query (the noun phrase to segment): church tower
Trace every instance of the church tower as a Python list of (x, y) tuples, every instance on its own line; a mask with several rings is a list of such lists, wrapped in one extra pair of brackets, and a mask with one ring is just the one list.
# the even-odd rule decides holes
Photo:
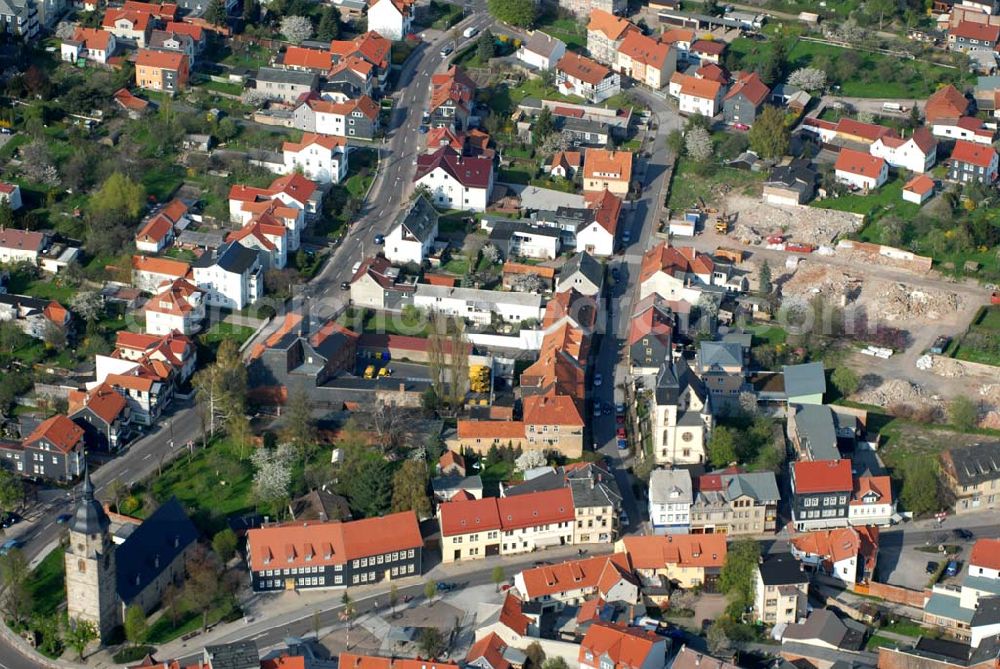
[(65, 565), (68, 615), (71, 620), (78, 619), (89, 620), (95, 625), (103, 642), (119, 623), (120, 606), (118, 602), (116, 579), (115, 547), (109, 531), (110, 521), (101, 504), (95, 498), (93, 485), (88, 472), (85, 474), (81, 498), (78, 502), (73, 517), (68, 526), (69, 544), (65, 554)]

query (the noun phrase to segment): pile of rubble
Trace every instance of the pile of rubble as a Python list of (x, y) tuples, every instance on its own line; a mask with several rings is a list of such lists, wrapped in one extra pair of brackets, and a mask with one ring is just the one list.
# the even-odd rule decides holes
[(808, 299), (816, 295), (822, 295), (828, 298), (833, 298), (839, 301), (842, 296), (852, 294), (850, 288), (860, 286), (861, 277), (855, 277), (830, 266), (819, 263), (812, 263), (807, 261), (798, 265), (787, 279), (785, 274), (780, 277), (777, 282), (781, 287), (781, 294), (785, 297), (800, 297)]
[(983, 384), (980, 388), (979, 392), (980, 398), (984, 405), (985, 410), (985, 414), (979, 424), (982, 428), (1000, 429), (1000, 384)]
[(762, 243), (765, 238), (777, 232), (789, 236), (792, 241), (817, 245), (831, 245), (837, 238), (857, 230), (862, 226), (863, 218), (855, 214), (812, 207), (801, 207), (766, 204), (757, 198), (738, 193), (730, 193), (723, 202), (724, 211), (735, 215), (735, 222), (730, 235), (743, 243), (756, 245)]
[(901, 283), (875, 282), (866, 286), (865, 296), (874, 299), (871, 303), (876, 309), (875, 314), (889, 321), (920, 319), (937, 320), (960, 308), (961, 304), (959, 296), (955, 293), (944, 291), (930, 291), (914, 289)]
[(927, 403), (928, 399), (925, 395), (922, 387), (909, 381), (898, 379), (889, 379), (875, 387), (860, 390), (854, 399), (862, 403), (885, 407), (896, 404), (908, 404), (913, 405)]

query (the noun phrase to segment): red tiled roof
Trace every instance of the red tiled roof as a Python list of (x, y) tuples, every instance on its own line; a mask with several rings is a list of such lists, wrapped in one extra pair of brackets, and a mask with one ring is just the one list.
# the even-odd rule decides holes
[(504, 657), (504, 653), (507, 648), (507, 644), (495, 633), (490, 633), (472, 645), (469, 650), (465, 659), (466, 664), (480, 658), (485, 659), (489, 666), (493, 669), (510, 669), (511, 665)]
[(151, 13), (137, 11), (130, 9), (120, 8), (122, 9), (109, 8), (104, 15), (102, 22), (102, 27), (114, 29), (118, 20), (125, 19), (131, 22), (134, 30), (144, 31), (150, 26)]
[(849, 118), (842, 118), (836, 124), (835, 128), (837, 133), (858, 137), (868, 141), (873, 142), (881, 137), (888, 136), (896, 136), (897, 134), (895, 130), (891, 128), (877, 124), (867, 123)]
[(676, 73), (672, 79), (675, 77), (681, 82), (679, 94), (704, 99), (714, 100), (718, 98), (722, 88), (722, 84), (718, 81), (711, 79), (702, 79), (692, 76)]
[(557, 71), (562, 71), (568, 76), (591, 85), (596, 86), (611, 74), (611, 70), (598, 62), (570, 51), (567, 51), (563, 57), (559, 60), (556, 66)]
[(89, 392), (71, 391), (69, 401), (71, 414), (78, 412), (85, 407), (110, 425), (123, 412), (127, 405), (127, 401), (123, 395), (115, 391), (107, 383), (103, 383)]
[(701, 39), (691, 44), (690, 51), (694, 53), (701, 53), (716, 56), (720, 56), (725, 51), (726, 45), (724, 42), (714, 41)]
[(847, 148), (842, 148), (835, 164), (835, 171), (840, 171), (873, 179), (877, 179), (886, 164), (883, 158), (872, 156), (867, 153)]
[(464, 157), (457, 154), (448, 147), (442, 147), (433, 153), (421, 155), (417, 159), (417, 168), (414, 181), (419, 180), (436, 169), (440, 168), (466, 188), (488, 188), (491, 180), (493, 168), (493, 161), (480, 157)]
[(283, 143), (282, 150), (284, 151), (299, 152), (313, 145), (317, 145), (329, 150), (346, 145), (346, 139), (342, 137), (312, 133), (304, 133), (300, 142), (295, 142), (287, 141)]
[(0, 229), (0, 247), (19, 250), (29, 250), (38, 252), (44, 247), (45, 235), (41, 233), (37, 232), (8, 228)]
[[(523, 570), (521, 574), (525, 589), (524, 596), (528, 599), (535, 599), (573, 590), (599, 589), (603, 583), (606, 589), (618, 582), (631, 571), (626, 553), (617, 553), (610, 556), (606, 555), (563, 562), (555, 565), (546, 565)], [(601, 594), (607, 594), (605, 589)]]
[(166, 23), (165, 30), (171, 32), (190, 36), (194, 41), (203, 41), (205, 31), (203, 27), (185, 22), (172, 21)]
[(567, 395), (532, 395), (523, 400), (524, 422), (529, 425), (556, 425), (572, 427), (582, 427), (584, 423), (581, 413), (580, 408), (574, 398)]
[(714, 266), (710, 257), (700, 253), (691, 247), (672, 247), (665, 242), (661, 242), (645, 253), (641, 264), (639, 282), (644, 282), (657, 273), (662, 271), (674, 276), (681, 273), (693, 272), (701, 274), (713, 272)]
[(192, 311), (193, 307), (188, 299), (196, 293), (200, 293), (201, 289), (184, 279), (180, 278), (160, 286), (159, 292), (147, 301), (143, 309), (148, 312), (153, 312), (181, 316)]
[(619, 53), (623, 53), (634, 61), (659, 69), (664, 68), (670, 51), (669, 45), (665, 44), (643, 34), (637, 30), (627, 33), (619, 48)]
[(600, 148), (591, 148), (586, 151), (584, 162), (584, 178), (615, 180), (627, 183), (631, 180), (633, 161), (633, 154), (629, 151), (598, 149)]
[(934, 180), (924, 174), (919, 174), (910, 180), (904, 187), (904, 191), (908, 191), (913, 192), (921, 196), (933, 190), (935, 186)]
[(81, 42), (87, 49), (94, 50), (107, 51), (110, 41), (112, 37), (112, 33), (108, 31), (97, 29), (77, 27), (72, 37), (73, 41)]
[(283, 568), (316, 565), (343, 564), (349, 560), (403, 550), (420, 548), (423, 543), (416, 516), (411, 510), (384, 516), (348, 522), (295, 523), (252, 529), (247, 534), (247, 544), (251, 562), (251, 569), (255, 571), (277, 567)]
[(953, 161), (959, 161), (977, 166), (986, 168), (990, 166), (996, 154), (992, 146), (988, 146), (964, 140), (956, 140), (950, 159)]
[(1000, 26), (988, 23), (983, 23), (976, 21), (961, 20), (956, 26), (952, 26), (948, 31), (950, 36), (994, 44), (1000, 39)]
[(133, 94), (126, 88), (122, 88), (114, 93), (115, 100), (124, 108), (136, 111), (142, 111), (148, 108), (149, 103)]
[(486, 498), (477, 500), (455, 501), (447, 502), (439, 505), (438, 511), (442, 534), (446, 536), (453, 536), (487, 530), (499, 530), (501, 526), (499, 511), (497, 504), (497, 498)]
[(818, 557), (832, 564), (843, 560), (858, 557), (861, 545), (860, 537), (853, 528), (838, 528), (831, 530), (814, 531), (794, 535), (790, 540), (793, 547), (805, 554)]
[(627, 536), (622, 539), (624, 547), (634, 569), (655, 570), (664, 569), (668, 564), (686, 567), (717, 568), (723, 565), (727, 552), (726, 536), (722, 534), (673, 534), (662, 536)]
[(187, 67), (187, 56), (182, 53), (170, 51), (164, 51), (144, 49), (140, 49), (136, 58), (136, 65), (141, 66), (180, 71)]
[(605, 190), (597, 193), (591, 192), (584, 195), (587, 206), (595, 211), (595, 221), (613, 235), (616, 230), (622, 207), (622, 199), (608, 190)]
[(728, 100), (740, 94), (746, 96), (749, 101), (756, 106), (761, 105), (767, 98), (770, 94), (770, 90), (755, 71), (739, 79), (732, 87), (725, 97)]
[(616, 41), (633, 32), (641, 33), (635, 25), (626, 20), (606, 11), (599, 9), (592, 9), (587, 29), (589, 31), (602, 32), (609, 40)]
[(878, 498), (878, 503), (883, 504), (891, 504), (893, 499), (892, 495), (891, 478), (888, 476), (861, 476), (854, 479), (854, 487), (851, 501), (851, 505), (861, 505), (864, 496), (874, 493)]
[(443, 536), (455, 536), (487, 530), (512, 530), (564, 522), (573, 522), (575, 516), (571, 488), (561, 488), (510, 497), (446, 502), (439, 506), (439, 516)]
[(666, 30), (661, 34), (659, 40), (669, 45), (679, 42), (686, 42), (689, 44), (694, 41), (695, 35), (693, 30), (682, 28), (678, 28), (674, 29)]
[(57, 414), (38, 425), (25, 441), (26, 445), (45, 439), (62, 452), (65, 453), (69, 452), (82, 441), (84, 430), (63, 414)]
[(713, 63), (708, 63), (698, 68), (695, 72), (695, 78), (701, 79), (705, 79), (723, 84), (729, 83), (729, 76), (725, 69), (718, 65)]
[(352, 653), (342, 652), (339, 656), (338, 669), (459, 669), (459, 665), (450, 663), (429, 660), (381, 657), (377, 656), (357, 655)]
[(844, 492), (853, 490), (853, 479), (850, 460), (821, 460), (819, 461), (800, 461), (793, 463), (794, 492), (797, 494), (802, 493), (821, 493)]
[(299, 173), (293, 173), (274, 180), (269, 189), (272, 196), (281, 193), (286, 194), (302, 204), (306, 203), (315, 191), (317, 187), (315, 183)]
[(931, 125), (940, 120), (954, 119), (964, 116), (969, 108), (969, 102), (957, 88), (949, 84), (938, 90), (928, 98), (924, 111), (926, 122)]
[(442, 470), (445, 470), (451, 467), (458, 467), (464, 470), (466, 466), (463, 456), (449, 449), (445, 451), (439, 459), (438, 463)]
[(989, 539), (978, 539), (974, 544), (969, 561), (970, 565), (983, 567), (989, 569), (1000, 570), (1000, 539), (994, 538)]
[(132, 266), (133, 270), (142, 272), (166, 275), (166, 276), (183, 277), (187, 275), (190, 270), (189, 264), (182, 261), (166, 258), (154, 257), (139, 255), (132, 256)]
[(522, 636), (526, 635), (529, 627), (532, 623), (531, 619), (523, 613), (522, 602), (513, 591), (508, 591), (501, 608), (499, 618), (499, 622), (513, 631)]
[(173, 230), (173, 222), (165, 216), (159, 213), (150, 219), (136, 235), (136, 242), (154, 242), (158, 244), (164, 240)]
[(652, 632), (613, 623), (595, 622), (589, 628), (580, 644), (579, 659), (581, 666), (595, 667), (605, 665), (600, 659), (606, 656), (612, 661), (614, 669), (634, 669), (645, 666), (655, 647), (663, 643), (662, 638)]
[(288, 46), (282, 60), (282, 64), (286, 67), (313, 69), (324, 71), (324, 72), (330, 69), (333, 63), (332, 54), (328, 51), (324, 51), (298, 46)]
[(488, 439), (525, 439), (525, 423), (520, 421), (501, 421), (459, 420), (457, 424), (457, 431), (459, 439), (483, 438)]

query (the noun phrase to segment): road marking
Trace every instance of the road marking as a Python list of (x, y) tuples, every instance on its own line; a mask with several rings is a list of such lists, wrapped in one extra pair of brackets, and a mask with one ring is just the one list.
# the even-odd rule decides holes
[(144, 461), (148, 459), (152, 456), (152, 453), (150, 453), (146, 455), (141, 459), (144, 460)]

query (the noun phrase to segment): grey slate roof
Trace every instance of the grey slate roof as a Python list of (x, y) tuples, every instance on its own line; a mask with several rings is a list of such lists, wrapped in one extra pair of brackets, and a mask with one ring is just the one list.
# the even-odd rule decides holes
[(946, 451), (954, 466), (954, 472), (958, 483), (963, 486), (971, 486), (1000, 478), (1000, 441), (991, 443), (975, 444), (967, 447), (955, 448)]
[(176, 498), (171, 498), (143, 522), (116, 550), (118, 596), (127, 604), (146, 587), (190, 545), (198, 539), (198, 532)]
[(421, 195), (414, 199), (406, 211), (398, 217), (397, 224), (402, 226), (404, 231), (404, 239), (408, 236), (425, 243), (428, 236), (433, 233), (438, 222), (439, 214), (425, 196)]
[(315, 88), (318, 83), (318, 76), (314, 73), (266, 67), (262, 67), (258, 69), (255, 79), (269, 82), (290, 84), (311, 87)]
[(726, 475), (722, 475), (725, 495), (730, 500), (743, 496), (747, 496), (759, 502), (776, 502), (781, 498), (774, 472), (754, 472)]
[(489, 236), (490, 239), (508, 239), (518, 233), (554, 238), (561, 238), (559, 230), (551, 227), (539, 225), (534, 225), (526, 221), (514, 220), (497, 220), (494, 224)]
[(782, 637), (783, 645), (788, 641), (807, 641), (818, 640), (843, 650), (859, 650), (863, 644), (864, 632), (849, 627), (835, 614), (827, 609), (814, 609), (803, 624), (789, 624)]
[(110, 520), (99, 501), (95, 499), (95, 490), (88, 472), (85, 473), (81, 498), (76, 507), (73, 518), (70, 522), (69, 527), (72, 531), (90, 535), (102, 533), (110, 526)]
[(702, 373), (729, 367), (742, 367), (743, 359), (743, 347), (738, 343), (719, 341), (706, 341), (701, 341), (698, 353), (698, 365)]
[(204, 650), (204, 662), (209, 663), (212, 669), (258, 669), (260, 665), (260, 654), (253, 641), (246, 640), (225, 644), (206, 646)]
[(681, 358), (675, 363), (665, 363), (658, 372), (656, 382), (656, 398), (658, 404), (672, 404), (677, 402), (681, 394), (689, 387), (700, 399), (704, 400), (706, 392), (703, 382), (693, 373), (685, 359)]
[(980, 597), (977, 608), (972, 618), (971, 625), (973, 628), (981, 626), (1000, 624), (1000, 597), (995, 596), (989, 597)]
[(563, 43), (558, 39), (540, 31), (535, 31), (524, 44), (524, 48), (528, 51), (542, 55), (544, 57), (550, 57), (558, 44)]
[(794, 405), (795, 414), (795, 422), (801, 446), (809, 455), (812, 460), (835, 460), (841, 458), (837, 445), (837, 438), (835, 420), (832, 410), (828, 406), (814, 405)]
[(622, 496), (615, 477), (601, 466), (593, 463), (568, 470), (563, 467), (553, 468), (543, 474), (517, 484), (504, 487), (503, 496), (513, 496), (568, 487), (572, 490), (575, 508), (583, 508), (613, 506), (617, 507), (621, 504)]
[(651, 472), (649, 484), (649, 497), (651, 502), (655, 504), (673, 504), (693, 501), (691, 472), (685, 469), (656, 469)]
[(432, 489), (434, 493), (440, 493), (452, 490), (483, 490), (483, 485), (482, 478), (478, 475), (463, 477), (456, 475), (434, 477), (431, 481)]
[(559, 281), (560, 283), (578, 272), (584, 276), (589, 282), (595, 286), (600, 287), (602, 283), (604, 271), (603, 265), (599, 262), (591, 255), (585, 251), (576, 254), (559, 269)]
[(785, 393), (789, 398), (798, 396), (825, 393), (826, 385), (823, 364), (818, 362), (793, 365), (785, 365), (783, 369)]
[(255, 263), (258, 257), (259, 251), (247, 248), (236, 242), (231, 242), (220, 247), (217, 251), (204, 253), (192, 263), (192, 267), (205, 268), (217, 265), (228, 272), (242, 274)]
[(783, 552), (764, 556), (762, 563), (758, 566), (764, 585), (794, 585), (808, 583), (808, 574), (803, 570), (799, 561), (789, 552)]

